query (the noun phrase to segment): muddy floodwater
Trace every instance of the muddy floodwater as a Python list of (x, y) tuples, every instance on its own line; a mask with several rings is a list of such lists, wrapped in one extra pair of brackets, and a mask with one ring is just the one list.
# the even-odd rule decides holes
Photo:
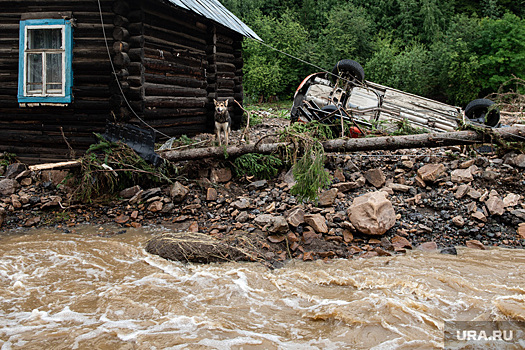
[(151, 232), (132, 230), (108, 237), (99, 236), (97, 229), (84, 229), (71, 234), (45, 230), (1, 233), (0, 238), (0, 349), (426, 349), (443, 348), (443, 329), (445, 320), (525, 320), (525, 250), (492, 249), (484, 251), (458, 248), (458, 256), (416, 251), (400, 256), (321, 262), (292, 261), (276, 271), (255, 263), (234, 263), (203, 265), (190, 265), (169, 261), (146, 253), (143, 248)]

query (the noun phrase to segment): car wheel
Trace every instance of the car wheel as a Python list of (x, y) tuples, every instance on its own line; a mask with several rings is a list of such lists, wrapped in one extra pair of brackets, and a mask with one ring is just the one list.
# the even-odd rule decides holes
[(498, 107), (490, 107), (494, 105), (494, 102), (488, 99), (477, 99), (472, 101), (466, 106), (465, 111), (465, 116), (470, 120), (475, 122), (482, 123), (486, 125), (491, 127), (495, 127), (499, 124), (500, 118), (500, 113)]
[(332, 71), (333, 76), (331, 77), (335, 80), (337, 75), (348, 79), (352, 81), (356, 81), (361, 82), (364, 80), (364, 70), (361, 65), (357, 62), (353, 60), (348, 59), (344, 59), (339, 61), (334, 67)]

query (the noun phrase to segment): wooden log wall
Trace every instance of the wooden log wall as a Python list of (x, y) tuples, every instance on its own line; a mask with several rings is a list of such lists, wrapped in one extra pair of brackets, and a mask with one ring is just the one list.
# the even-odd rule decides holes
[[(115, 69), (114, 73), (107, 52), (97, 2), (90, 0), (16, 1), (0, 0), (3, 10), (0, 14), (3, 29), (0, 33), (0, 75), (2, 82), (0, 89), (0, 152), (16, 153), (23, 162), (34, 163), (64, 160), (70, 156), (70, 145), (77, 156), (81, 155), (95, 139), (93, 133), (103, 133), (107, 121), (128, 121), (145, 128), (142, 119), (165, 135), (176, 136), (213, 130), (213, 98), (229, 99), (234, 126), (238, 126), (242, 112), (232, 100), (243, 101), (242, 78), (241, 35), (196, 14), (173, 6), (165, 2), (134, 0), (101, 0), (102, 14), (111, 58)], [(18, 72), (19, 23), (23, 13), (68, 13), (76, 21), (73, 30), (73, 102), (66, 106), (54, 106), (20, 107), (17, 100)]]
[(241, 108), (232, 100), (236, 99), (241, 105), (243, 101), (242, 74), (243, 61), (242, 58), (242, 36), (219, 25), (214, 25), (208, 33), (208, 46), (207, 50), (209, 67), (207, 79), (208, 85), (207, 89), (210, 103), (209, 109), (213, 111), (213, 99), (222, 100), (228, 99), (230, 112), (232, 119), (234, 128), (240, 127), (243, 112)]
[[(144, 1), (142, 5), (142, 10), (129, 18), (128, 30), (131, 36), (129, 54), (130, 61), (128, 81), (130, 85), (130, 96), (138, 103), (143, 103), (140, 118), (160, 132), (156, 137), (163, 139), (165, 134), (171, 137), (207, 131), (207, 84), (205, 76), (207, 67), (206, 54), (206, 26), (201, 18), (192, 13), (166, 5)], [(145, 127), (140, 119), (132, 115), (130, 121), (140, 126)]]
[[(64, 137), (78, 156), (84, 152), (94, 140), (93, 132), (103, 132), (109, 113), (109, 105), (110, 67), (102, 33), (102, 29), (97, 1), (7, 1), (1, 0), (0, 22), (3, 26), (0, 36), (0, 74), (2, 81), (0, 92), (0, 152), (16, 153), (21, 160), (30, 163), (36, 163), (67, 159), (70, 153)], [(22, 14), (48, 12), (65, 12), (72, 12), (72, 16), (76, 21), (76, 25), (73, 29), (73, 86), (74, 102), (64, 107), (41, 106), (37, 107), (20, 107), (17, 101), (19, 42), (19, 24)], [(101, 0), (103, 18), (111, 40), (114, 14), (111, 9), (113, 1)]]

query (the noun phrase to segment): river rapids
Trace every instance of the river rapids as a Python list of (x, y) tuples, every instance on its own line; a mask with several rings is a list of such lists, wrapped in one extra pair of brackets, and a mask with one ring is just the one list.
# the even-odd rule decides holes
[(282, 268), (273, 270), (256, 263), (235, 263), (195, 265), (169, 261), (145, 252), (143, 246), (152, 233), (139, 229), (105, 237), (94, 228), (67, 235), (51, 229), (2, 233), (0, 239), (0, 349), (302, 349), (439, 349), (444, 347), (443, 334), (444, 322), (448, 320), (471, 321), (525, 321), (525, 250), (490, 249), (485, 251), (459, 248), (457, 256), (411, 250), (407, 255), (361, 259), (307, 262), (291, 261)]

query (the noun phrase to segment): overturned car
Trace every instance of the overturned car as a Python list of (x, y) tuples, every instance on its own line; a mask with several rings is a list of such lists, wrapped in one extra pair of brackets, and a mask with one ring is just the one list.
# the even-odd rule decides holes
[(472, 123), (489, 127), (499, 127), (500, 115), (493, 101), (486, 99), (476, 99), (469, 103), (463, 111), (460, 107), (450, 105), (371, 82), (365, 80), (363, 67), (356, 61), (346, 59), (338, 62), (331, 72), (314, 73), (305, 78), (296, 90), (291, 111), (291, 122), (307, 122), (316, 121), (336, 125), (345, 121), (354, 125), (357, 130), (352, 136), (362, 133), (361, 127), (370, 128), (378, 128), (388, 132), (393, 131), (402, 123), (408, 123), (411, 127), (425, 130), (431, 132), (446, 132), (456, 130), (461, 123)]

